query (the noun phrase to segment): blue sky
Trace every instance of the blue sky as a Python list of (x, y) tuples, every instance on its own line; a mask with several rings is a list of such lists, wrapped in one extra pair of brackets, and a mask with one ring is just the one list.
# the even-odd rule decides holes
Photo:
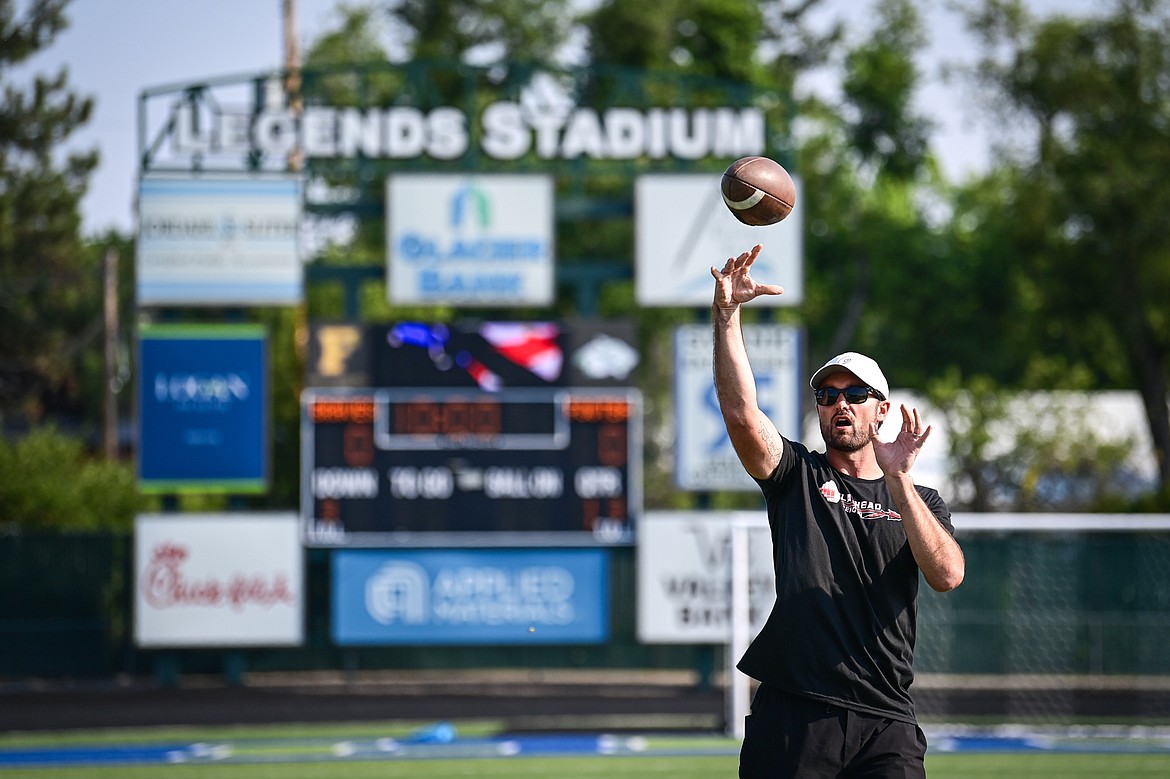
[[(53, 72), (67, 65), (74, 90), (96, 97), (95, 115), (89, 124), (70, 139), (70, 147), (100, 149), (102, 159), (83, 204), (84, 230), (89, 235), (112, 227), (128, 233), (134, 229), (133, 198), (137, 173), (136, 98), (144, 88), (193, 82), (210, 77), (256, 74), (282, 67), (281, 0), (74, 0), (67, 10), (72, 25), (47, 49), (14, 74), (17, 83), (26, 83), (33, 72)], [(924, 73), (931, 78), (921, 103), (931, 106), (940, 130), (934, 141), (952, 178), (980, 168), (987, 160), (987, 143), (982, 131), (982, 120), (969, 94), (954, 86), (945, 86), (934, 77), (942, 52), (952, 55), (965, 47), (957, 18), (945, 11), (945, 0), (932, 0), (930, 22), (934, 43), (930, 60), (924, 63)], [(303, 46), (336, 24), (335, 0), (297, 0), (299, 38)], [(1091, 8), (1093, 0), (1030, 0), (1038, 12)], [(857, 19), (856, 0), (829, 0)], [(808, 87), (832, 89), (831, 81), (812, 81)]]

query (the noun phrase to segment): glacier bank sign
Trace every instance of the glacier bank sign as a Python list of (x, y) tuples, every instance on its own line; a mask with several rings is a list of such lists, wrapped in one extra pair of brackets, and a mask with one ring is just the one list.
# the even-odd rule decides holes
[(387, 179), (388, 295), (391, 304), (542, 306), (552, 304), (554, 297), (554, 196), (552, 176), (535, 174), (461, 175), (394, 174)]

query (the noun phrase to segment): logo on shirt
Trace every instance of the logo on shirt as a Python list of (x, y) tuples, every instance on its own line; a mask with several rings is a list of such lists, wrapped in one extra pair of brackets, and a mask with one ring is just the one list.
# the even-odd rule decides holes
[(843, 498), (842, 506), (846, 512), (856, 514), (863, 520), (873, 521), (882, 519), (892, 521), (901, 521), (901, 515), (892, 509), (885, 509), (882, 504), (874, 501), (854, 500), (850, 495)]
[(896, 510), (884, 508), (882, 504), (874, 501), (862, 500), (856, 500), (850, 495), (842, 495), (835, 482), (831, 480), (821, 485), (820, 492), (823, 498), (830, 504), (841, 503), (844, 510), (847, 514), (854, 514), (867, 521), (885, 520), (892, 521), (901, 521), (902, 517)]

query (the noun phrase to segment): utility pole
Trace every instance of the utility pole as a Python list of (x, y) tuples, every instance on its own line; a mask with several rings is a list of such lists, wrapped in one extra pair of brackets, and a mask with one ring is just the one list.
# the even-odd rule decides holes
[(119, 256), (117, 251), (111, 247), (107, 249), (104, 258), (104, 294), (103, 303), (105, 376), (104, 399), (104, 449), (106, 458), (112, 461), (119, 457), (118, 423), (118, 374), (117, 353), (119, 324), (117, 270)]
[[(285, 93), (289, 108), (294, 116), (300, 118), (303, 106), (300, 93), (301, 85), (299, 44), (297, 39), (296, 0), (282, 0), (283, 34), (284, 67), (285, 71)], [(289, 154), (288, 162), (290, 171), (300, 171), (303, 167), (303, 150), (299, 147)]]

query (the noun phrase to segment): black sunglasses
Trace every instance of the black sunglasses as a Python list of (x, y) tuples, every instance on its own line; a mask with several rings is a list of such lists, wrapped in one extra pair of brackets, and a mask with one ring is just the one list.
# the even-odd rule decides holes
[(821, 406), (831, 406), (836, 404), (840, 396), (844, 394), (847, 404), (860, 404), (866, 402), (871, 395), (880, 400), (885, 400), (884, 396), (878, 391), (870, 387), (862, 386), (853, 386), (841, 389), (832, 387), (824, 387), (814, 390), (814, 394), (817, 404)]

